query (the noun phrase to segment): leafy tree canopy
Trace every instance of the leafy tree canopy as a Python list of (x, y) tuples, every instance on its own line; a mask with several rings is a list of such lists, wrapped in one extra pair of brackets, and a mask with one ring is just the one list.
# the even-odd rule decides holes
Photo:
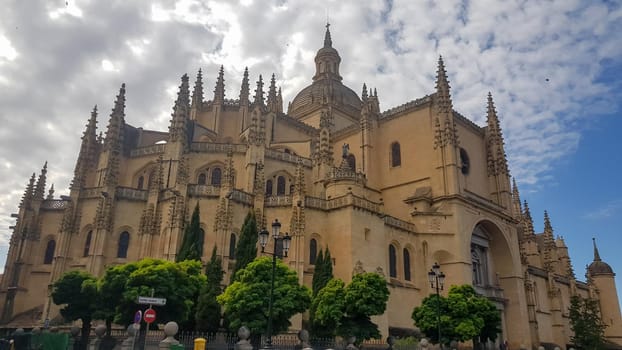
[(432, 295), (425, 298), (420, 306), (413, 310), (412, 317), (416, 326), (435, 342), (438, 343), (438, 308), (440, 308), (441, 341), (446, 344), (453, 340), (462, 341), (473, 340), (481, 342), (489, 340), (495, 340), (500, 330), (501, 319), (500, 313), (492, 302), (485, 297), (479, 296), (471, 285), (464, 285), (460, 286), (451, 286), (447, 297)]
[(571, 298), (571, 303), (569, 311), (570, 325), (574, 334), (571, 339), (575, 346), (581, 349), (602, 349), (605, 343), (604, 332), (607, 325), (602, 322), (599, 311), (598, 301), (594, 299), (584, 298), (576, 295)]
[(376, 273), (362, 273), (354, 276), (350, 284), (346, 286), (343, 281), (336, 279), (329, 281), (327, 285), (319, 291), (313, 301), (315, 313), (314, 325), (316, 326), (316, 336), (323, 336), (338, 335), (343, 337), (356, 336), (359, 341), (381, 337), (377, 326), (371, 320), (370, 316), (384, 314), (389, 295), (385, 279)]
[(153, 306), (157, 313), (156, 323), (165, 323), (169, 321), (182, 322), (195, 315), (190, 315), (191, 309), (206, 278), (201, 272), (201, 262), (194, 260), (188, 260), (176, 263), (168, 261), (148, 258), (140, 261), (112, 267), (107, 270), (100, 285), (100, 291), (103, 301), (116, 301), (114, 322), (127, 325), (132, 322), (135, 311), (146, 306), (136, 304), (137, 296), (150, 296), (153, 289), (154, 297), (165, 297), (167, 301), (165, 306)]
[[(269, 297), (272, 269), (272, 257), (259, 257), (237, 273), (237, 280), (227, 287), (225, 291), (217, 299), (224, 309), (225, 314), (230, 318), (229, 329), (234, 332), (243, 325), (247, 326), (253, 334), (261, 334), (267, 329)], [(274, 334), (287, 330), (290, 325), (289, 319), (295, 314), (304, 312), (310, 306), (310, 289), (299, 284), (296, 272), (290, 269), (282, 261), (277, 260), (275, 275), (273, 303), (273, 330)]]
[(53, 284), (52, 301), (57, 305), (65, 305), (60, 311), (62, 316), (67, 320), (72, 320), (82, 319), (82, 329), (81, 333), (82, 339), (82, 344), (86, 344), (90, 330), (91, 322), (94, 313), (98, 306), (97, 278), (83, 271), (72, 271), (65, 274)]

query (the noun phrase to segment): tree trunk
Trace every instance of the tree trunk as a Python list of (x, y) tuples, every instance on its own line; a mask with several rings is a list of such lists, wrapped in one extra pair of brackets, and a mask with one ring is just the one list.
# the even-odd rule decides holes
[(82, 327), (81, 332), (80, 347), (81, 349), (86, 350), (88, 346), (88, 340), (90, 335), (91, 327), (91, 319), (89, 318), (85, 318), (83, 319), (82, 320)]

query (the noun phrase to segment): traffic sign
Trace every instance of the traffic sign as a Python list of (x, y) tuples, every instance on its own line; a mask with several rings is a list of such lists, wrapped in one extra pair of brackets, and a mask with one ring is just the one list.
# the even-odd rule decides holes
[(150, 308), (150, 309), (145, 310), (143, 318), (146, 323), (151, 323), (155, 321), (156, 319), (156, 314), (155, 310)]
[(137, 300), (138, 304), (150, 305), (154, 305), (163, 306), (166, 304), (166, 298), (159, 298), (151, 297), (139, 296)]
[(142, 318), (142, 312), (143, 311), (140, 310), (136, 311), (136, 312), (134, 316), (134, 323), (140, 323)]

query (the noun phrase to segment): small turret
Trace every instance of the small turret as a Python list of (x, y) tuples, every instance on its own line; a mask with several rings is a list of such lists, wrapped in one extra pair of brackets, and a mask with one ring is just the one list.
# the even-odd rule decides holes
[(189, 88), (188, 77), (185, 73), (181, 79), (178, 95), (175, 103), (169, 128), (169, 143), (177, 142), (181, 142), (184, 147), (188, 146), (187, 124), (189, 116)]
[(544, 264), (545, 268), (550, 271), (554, 271), (554, 263), (556, 262), (555, 251), (556, 246), (555, 245), (553, 230), (548, 213), (545, 209), (544, 216), (544, 225), (543, 240)]
[(534, 236), (535, 232), (533, 224), (533, 220), (530, 211), (527, 201), (525, 199), (524, 203), (523, 208), (524, 227), (525, 225), (524, 234), (524, 235), (529, 236)]
[(224, 103), (225, 95), (224, 73), (224, 67), (221, 65), (218, 76), (214, 92), (214, 98), (213, 100), (214, 104), (220, 104)]
[(46, 198), (47, 200), (51, 200), (54, 199), (54, 184), (52, 184), (48, 192), (48, 194)]
[(365, 83), (363, 83), (362, 91), (361, 95), (361, 99), (364, 103), (368, 98), (368, 92), (367, 87)]
[(203, 95), (202, 69), (199, 69), (197, 75), (192, 95), (190, 119), (195, 120), (197, 119), (198, 112), (200, 111), (203, 101), (204, 96)]
[(522, 219), (522, 212), (521, 201), (519, 191), (516, 182), (515, 178), (513, 178), (512, 181), (512, 198), (513, 210), (513, 214), (516, 219)]
[(435, 148), (439, 147), (443, 147), (448, 144), (458, 146), (458, 137), (456, 128), (453, 121), (453, 110), (449, 83), (443, 61), (442, 56), (439, 55), (436, 84), (436, 97), (435, 101), (437, 109), (438, 116), (435, 122), (436, 131), (435, 136)]
[(248, 106), (249, 102), (249, 91), (248, 67), (246, 67), (244, 71), (243, 77), (241, 85), (239, 98), (241, 107), (242, 106)]
[(504, 149), (504, 142), (500, 125), (491, 93), (488, 93), (487, 110), (487, 133), (486, 131), (487, 145), (488, 175), (490, 176), (505, 175), (509, 174), (506, 155)]
[(37, 200), (43, 200), (44, 198), (44, 194), (46, 185), (47, 173), (47, 161), (46, 161), (43, 166), (35, 187), (34, 194), (34, 199)]
[(126, 98), (125, 97), (126, 90), (125, 83), (123, 83), (116, 98), (114, 107), (110, 116), (104, 141), (104, 149), (107, 151), (117, 151), (120, 153), (122, 141), (123, 141), (124, 121), (125, 113), (124, 115), (125, 102)]
[(99, 147), (101, 146), (97, 136), (97, 105), (95, 105), (93, 109), (82, 138), (81, 146), (74, 170), (74, 176), (71, 183), (71, 189), (78, 189), (83, 187), (87, 171), (95, 164), (95, 157)]
[(36, 174), (34, 173), (33, 173), (27, 185), (25, 190), (20, 204), (20, 208), (26, 208), (30, 206), (30, 203), (34, 195), (34, 186), (36, 178)]
[(588, 271), (591, 275), (608, 274), (613, 274), (613, 271), (609, 264), (602, 261), (594, 238), (592, 238), (593, 242), (593, 255), (594, 253), (593, 262), (588, 266)]
[(277, 96), (277, 94), (275, 76), (276, 75), (272, 74), (268, 95), (267, 102), (268, 111), (277, 113), (279, 109), (278, 105)]
[(257, 82), (257, 89), (256, 87), (254, 98), (253, 105), (258, 106), (262, 106), (264, 105), (264, 101), (263, 82), (262, 75), (259, 75), (259, 78)]

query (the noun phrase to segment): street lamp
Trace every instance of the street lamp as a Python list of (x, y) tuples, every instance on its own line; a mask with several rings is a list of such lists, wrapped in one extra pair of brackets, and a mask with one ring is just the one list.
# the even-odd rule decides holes
[[(267, 337), (264, 349), (272, 349), (272, 317), (273, 319), (272, 309), (274, 288), (274, 284), (276, 269), (276, 261), (277, 257), (281, 258), (286, 257), (291, 243), (291, 238), (286, 232), (284, 236), (280, 235), (281, 224), (276, 218), (271, 226), (272, 226), (272, 237), (274, 241), (273, 252), (271, 253), (265, 252), (265, 247), (269, 238), (269, 233), (264, 227), (259, 233), (259, 242), (261, 246), (261, 252), (272, 256), (272, 265), (271, 284), (269, 296), (268, 324), (266, 333)], [(278, 251), (277, 246), (278, 242), (282, 242), (282, 250)]]
[(441, 321), (440, 298), (440, 292), (443, 288), (445, 278), (445, 274), (440, 271), (440, 266), (436, 261), (428, 273), (428, 276), (431, 287), (435, 289), (437, 297), (437, 326), (438, 338), (441, 349), (442, 348), (441, 333)]

